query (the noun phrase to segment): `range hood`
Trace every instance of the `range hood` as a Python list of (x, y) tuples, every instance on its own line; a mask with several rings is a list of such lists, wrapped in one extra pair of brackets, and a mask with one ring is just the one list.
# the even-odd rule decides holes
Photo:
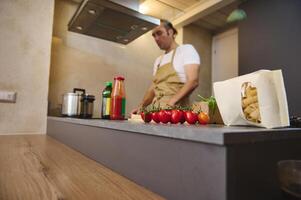
[(131, 0), (110, 0), (112, 1), (104, 0), (83, 0), (68, 25), (68, 30), (74, 32), (83, 34), (107, 40), (123, 44), (127, 44), (152, 29), (160, 23), (160, 20), (152, 17), (148, 16), (142, 14), (137, 11), (139, 3), (139, 1)]

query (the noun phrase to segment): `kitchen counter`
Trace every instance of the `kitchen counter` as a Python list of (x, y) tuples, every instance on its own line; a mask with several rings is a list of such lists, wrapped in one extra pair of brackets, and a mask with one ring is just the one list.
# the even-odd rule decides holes
[(277, 161), (291, 159), (301, 160), (301, 128), (266, 129), (253, 127), (228, 127), (220, 125), (181, 125), (146, 123), (131, 121), (115, 121), (91, 119), (92, 120), (70, 118), (48, 117), (47, 134), (124, 176), (166, 198), (174, 200), (181, 200), (185, 199), (194, 200), (204, 199), (209, 200), (264, 200), (269, 199), (278, 200), (282, 199), (277, 176)]
[(223, 145), (239, 143), (251, 143), (263, 141), (268, 141), (288, 139), (301, 139), (301, 128), (291, 128), (269, 129), (254, 127), (238, 126), (210, 125), (200, 125), (178, 124), (166, 124), (146, 123), (139, 121), (119, 121), (95, 119), (82, 119), (72, 118), (52, 117), (48, 117), (49, 120), (59, 121), (63, 122), (103, 128), (140, 133), (149, 135), (166, 137), (183, 140), (187, 140), (212, 144)]

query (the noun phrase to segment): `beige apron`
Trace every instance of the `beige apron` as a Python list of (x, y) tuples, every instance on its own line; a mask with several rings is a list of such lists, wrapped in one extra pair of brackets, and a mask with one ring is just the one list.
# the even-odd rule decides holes
[[(162, 56), (160, 61), (157, 67), (157, 70), (155, 75), (153, 79), (154, 88), (155, 96), (152, 103), (153, 104), (154, 104), (157, 108), (159, 104), (161, 108), (168, 108), (167, 104), (168, 102), (171, 98), (173, 96), (183, 87), (184, 83), (180, 81), (180, 79), (178, 75), (173, 66), (174, 56), (175, 56), (176, 48), (173, 52), (171, 62), (165, 64), (160, 67), (159, 67), (161, 63), (163, 56)], [(176, 105), (187, 106), (189, 105), (189, 99), (190, 98), (186, 97), (176, 103)]]

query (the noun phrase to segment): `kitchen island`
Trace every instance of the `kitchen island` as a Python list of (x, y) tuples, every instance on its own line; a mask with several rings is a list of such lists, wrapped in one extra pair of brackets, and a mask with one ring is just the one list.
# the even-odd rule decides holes
[(106, 166), (139, 184), (169, 199), (176, 200), (190, 199), (219, 200), (241, 200), (282, 199), (277, 179), (277, 161), (287, 159), (301, 159), (301, 129), (297, 128), (267, 129), (251, 127), (228, 127), (220, 125), (186, 125), (156, 124), (152, 123), (146, 124), (140, 122), (99, 120), (93, 119), (89, 120), (69, 118), (48, 117), (47, 134)]

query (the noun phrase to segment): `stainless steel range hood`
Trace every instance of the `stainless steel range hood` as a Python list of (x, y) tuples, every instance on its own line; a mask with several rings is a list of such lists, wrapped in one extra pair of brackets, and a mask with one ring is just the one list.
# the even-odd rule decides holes
[(134, 0), (123, 1), (111, 0), (112, 1), (104, 0), (84, 0), (82, 2), (74, 15), (68, 25), (68, 30), (71, 31), (91, 36), (115, 42), (125, 44), (127, 44), (145, 33), (159, 24), (161, 20), (148, 16), (144, 15), (135, 10), (135, 6), (136, 4), (138, 9), (138, 2)]

